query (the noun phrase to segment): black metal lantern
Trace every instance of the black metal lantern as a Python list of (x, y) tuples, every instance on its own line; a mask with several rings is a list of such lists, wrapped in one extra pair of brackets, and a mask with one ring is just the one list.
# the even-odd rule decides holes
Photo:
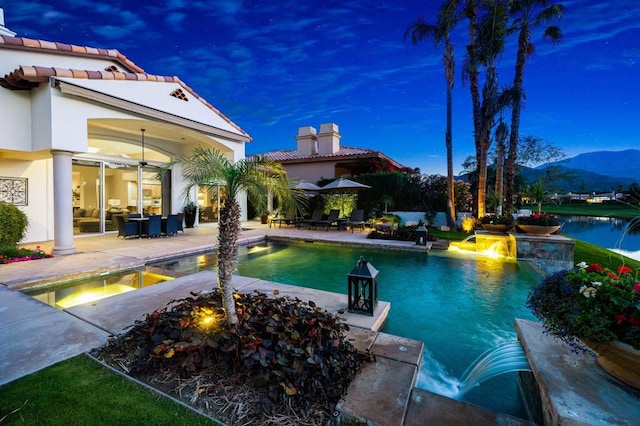
[(378, 270), (369, 263), (361, 256), (355, 266), (348, 275), (348, 311), (351, 312), (366, 314), (373, 316), (376, 307), (378, 303), (378, 279), (377, 281)]
[(426, 244), (428, 236), (428, 232), (427, 228), (423, 225), (421, 223), (421, 225), (417, 227), (416, 232), (415, 230), (416, 239), (415, 241), (416, 245), (426, 246)]

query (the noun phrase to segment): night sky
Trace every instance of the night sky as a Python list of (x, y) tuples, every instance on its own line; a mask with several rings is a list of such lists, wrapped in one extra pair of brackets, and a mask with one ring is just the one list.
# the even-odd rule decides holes
[[(297, 127), (333, 122), (339, 124), (343, 145), (377, 149), (407, 166), (420, 168), (423, 173), (445, 173), (445, 82), (441, 61), (442, 51), (429, 42), (416, 46), (402, 39), (406, 27), (420, 16), (433, 23), (440, 1), (342, 1), (238, 1), (228, 0), (110, 1), (80, 0), (34, 1), (0, 0), (5, 16), (5, 25), (18, 36), (118, 50), (150, 74), (177, 76), (252, 136), (254, 141), (246, 146), (247, 155), (278, 149), (295, 149)], [(553, 22), (563, 28), (564, 40), (556, 46), (542, 39), (540, 30), (532, 36), (537, 50), (529, 59), (525, 75), (526, 104), (523, 111), (520, 135), (534, 135), (562, 147), (568, 156), (591, 151), (639, 148), (640, 124), (640, 3), (636, 0), (611, 1), (571, 0), (562, 2), (568, 8), (561, 20)], [(466, 23), (461, 23), (453, 36), (457, 66), (454, 93), (454, 166), (457, 174), (465, 157), (474, 154), (469, 87), (463, 83), (460, 72), (466, 40)], [(501, 87), (511, 84), (516, 38), (511, 38), (497, 68)]]

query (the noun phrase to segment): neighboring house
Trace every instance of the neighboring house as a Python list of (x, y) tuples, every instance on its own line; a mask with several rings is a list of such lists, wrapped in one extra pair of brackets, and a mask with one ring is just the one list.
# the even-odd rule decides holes
[[(178, 166), (160, 182), (156, 179), (158, 167), (167, 164), (176, 156), (190, 153), (194, 146), (201, 145), (218, 149), (234, 162), (245, 157), (245, 142), (251, 141), (251, 137), (177, 78), (148, 74), (118, 51), (17, 37), (5, 27), (3, 14), (0, 8), (0, 115), (3, 123), (0, 141), (0, 200), (11, 202), (26, 213), (30, 224), (25, 242), (54, 240), (53, 254), (69, 254), (75, 251), (73, 236), (82, 233), (103, 233), (116, 228), (110, 216), (118, 212), (150, 212), (164, 214), (181, 212), (184, 203), (181, 192), (185, 185)], [(219, 208), (219, 202), (194, 191), (191, 195), (203, 207)], [(246, 213), (246, 200), (239, 200)]]
[(333, 123), (326, 123), (321, 125), (319, 134), (312, 126), (300, 127), (296, 136), (297, 144), (297, 150), (280, 150), (267, 152), (259, 155), (267, 157), (277, 161), (284, 165), (288, 175), (293, 180), (304, 180), (315, 183), (321, 179), (331, 179), (381, 171), (411, 171), (409, 169), (378, 151), (362, 148), (349, 147), (340, 145), (341, 136), (337, 124)]

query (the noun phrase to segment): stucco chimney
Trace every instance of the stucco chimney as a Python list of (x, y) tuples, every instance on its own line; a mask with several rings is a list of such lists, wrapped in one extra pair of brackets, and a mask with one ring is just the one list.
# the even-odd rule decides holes
[(4, 14), (3, 10), (4, 9), (0, 8), (0, 35), (13, 37), (17, 34), (5, 27)]
[(298, 135), (296, 136), (297, 144), (297, 151), (296, 151), (299, 156), (309, 156), (318, 154), (318, 138), (316, 134), (316, 129), (311, 126), (306, 126), (304, 127), (299, 127), (298, 131)]
[(324, 123), (326, 124), (321, 124), (320, 131), (318, 135), (318, 153), (321, 155), (325, 155), (334, 154), (338, 152), (340, 148), (340, 140), (341, 136), (339, 133), (338, 125), (334, 123)]

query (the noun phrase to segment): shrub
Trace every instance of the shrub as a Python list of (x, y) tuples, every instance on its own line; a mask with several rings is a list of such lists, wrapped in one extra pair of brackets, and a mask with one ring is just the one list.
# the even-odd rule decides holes
[(307, 416), (311, 404), (322, 404), (329, 413), (346, 391), (349, 384), (369, 355), (358, 352), (346, 339), (343, 333), (350, 328), (336, 316), (315, 306), (313, 302), (306, 303), (296, 298), (270, 298), (260, 293), (235, 295), (239, 323), (228, 329), (219, 291), (208, 293), (170, 302), (167, 308), (155, 311), (136, 323), (130, 331), (113, 339), (97, 355), (110, 357), (133, 374), (140, 375), (155, 374), (164, 371), (172, 371), (184, 378), (197, 376), (211, 367), (218, 366), (241, 381), (251, 381), (260, 385), (267, 401), (262, 408), (273, 415), (279, 406), (281, 410), (291, 409), (299, 415)]
[(28, 219), (25, 213), (15, 206), (15, 205), (0, 201), (0, 246), (16, 246), (25, 237), (28, 226)]
[(535, 214), (528, 216), (519, 216), (516, 220), (516, 225), (527, 225), (550, 226), (557, 226), (561, 225), (560, 220), (556, 216), (552, 214), (541, 213), (539, 214)]
[(507, 225), (514, 225), (514, 220), (512, 216), (507, 216), (492, 214), (488, 214), (480, 219), (480, 223), (483, 224)]

